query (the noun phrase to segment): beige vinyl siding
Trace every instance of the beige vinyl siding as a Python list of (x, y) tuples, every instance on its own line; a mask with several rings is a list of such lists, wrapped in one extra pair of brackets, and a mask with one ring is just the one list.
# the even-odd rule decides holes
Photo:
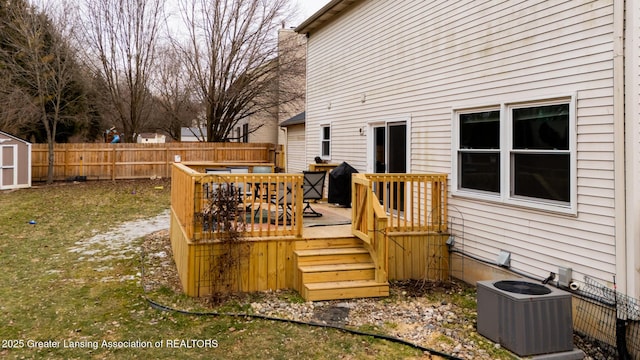
[(626, 220), (627, 229), (626, 233), (627, 245), (626, 251), (627, 273), (628, 278), (632, 280), (631, 290), (635, 290), (635, 298), (640, 298), (640, 222), (638, 218), (640, 213), (640, 1), (627, 1), (626, 6), (625, 60), (625, 88), (626, 96), (625, 101), (626, 121), (625, 125), (626, 135), (626, 187), (627, 194), (626, 205), (627, 215)]
[(289, 173), (296, 173), (304, 170), (308, 170), (308, 164), (305, 155), (305, 127), (304, 123), (299, 125), (294, 125), (287, 127), (287, 147), (286, 151), (287, 157), (287, 167), (286, 171)]
[(321, 123), (332, 122), (332, 162), (347, 161), (361, 172), (367, 168), (366, 136), (358, 136), (358, 128), (366, 128), (369, 122), (397, 119), (411, 119), (411, 168), (413, 172), (452, 172), (452, 111), (459, 108), (494, 105), (560, 96), (576, 96), (577, 212), (575, 216), (455, 196), (450, 199), (451, 214), (460, 213), (464, 221), (464, 250), (493, 261), (501, 249), (511, 251), (513, 268), (541, 277), (561, 266), (571, 266), (578, 280), (584, 274), (609, 282), (615, 272), (614, 214), (613, 54), (613, 1), (437, 1), (431, 2), (376, 0), (359, 2), (328, 25), (311, 34), (308, 40), (307, 141), (307, 161), (319, 151), (319, 128)]

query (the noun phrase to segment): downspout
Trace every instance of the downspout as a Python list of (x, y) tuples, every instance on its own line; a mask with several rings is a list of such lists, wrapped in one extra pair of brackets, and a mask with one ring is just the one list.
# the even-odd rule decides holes
[(627, 245), (627, 264), (626, 268), (627, 280), (627, 294), (636, 298), (640, 298), (640, 225), (638, 219), (640, 212), (640, 108), (638, 96), (640, 96), (640, 69), (638, 69), (640, 58), (640, 14), (640, 3), (633, 1), (626, 1), (625, 52), (625, 112), (627, 120), (625, 136), (627, 196), (626, 200), (627, 228), (626, 233)]
[(282, 157), (283, 161), (283, 172), (286, 172), (285, 173), (289, 171), (288, 162), (288, 128), (286, 127), (280, 127), (280, 131), (281, 130), (284, 132), (283, 139), (284, 140), (283, 151), (284, 153)]
[(620, 292), (627, 293), (627, 261), (626, 224), (627, 208), (626, 204), (625, 157), (625, 122), (624, 63), (624, 22), (625, 0), (613, 1), (613, 100), (614, 142), (614, 188), (615, 200), (614, 204), (615, 222), (615, 272)]

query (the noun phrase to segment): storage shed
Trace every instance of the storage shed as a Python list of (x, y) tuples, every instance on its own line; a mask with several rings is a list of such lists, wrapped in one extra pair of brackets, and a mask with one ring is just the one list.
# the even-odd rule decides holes
[(31, 187), (31, 143), (4, 132), (0, 131), (0, 190), (23, 188)]

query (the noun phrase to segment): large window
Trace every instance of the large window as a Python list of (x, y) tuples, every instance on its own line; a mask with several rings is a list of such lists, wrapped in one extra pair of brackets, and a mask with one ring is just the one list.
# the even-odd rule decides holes
[(330, 159), (331, 155), (331, 134), (330, 125), (321, 125), (321, 158), (324, 159)]
[(456, 186), (454, 191), (471, 195), (488, 196), (508, 202), (526, 202), (530, 204), (543, 204), (567, 208), (571, 206), (573, 192), (574, 176), (572, 153), (574, 136), (571, 132), (573, 121), (572, 101), (568, 99), (520, 104), (504, 104), (495, 107), (478, 110), (459, 110), (455, 112), (454, 143), (456, 156), (454, 157)]

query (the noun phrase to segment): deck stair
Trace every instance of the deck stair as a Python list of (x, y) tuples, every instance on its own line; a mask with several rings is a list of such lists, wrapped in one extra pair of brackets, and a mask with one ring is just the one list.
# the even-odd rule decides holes
[(388, 282), (381, 283), (375, 281), (375, 265), (368, 251), (363, 245), (362, 241), (354, 237), (340, 237), (342, 238), (310, 240), (299, 246), (294, 251), (294, 264), (297, 268), (295, 281), (298, 291), (302, 297), (309, 301), (344, 299), (368, 297), (381, 297), (390, 295)]

